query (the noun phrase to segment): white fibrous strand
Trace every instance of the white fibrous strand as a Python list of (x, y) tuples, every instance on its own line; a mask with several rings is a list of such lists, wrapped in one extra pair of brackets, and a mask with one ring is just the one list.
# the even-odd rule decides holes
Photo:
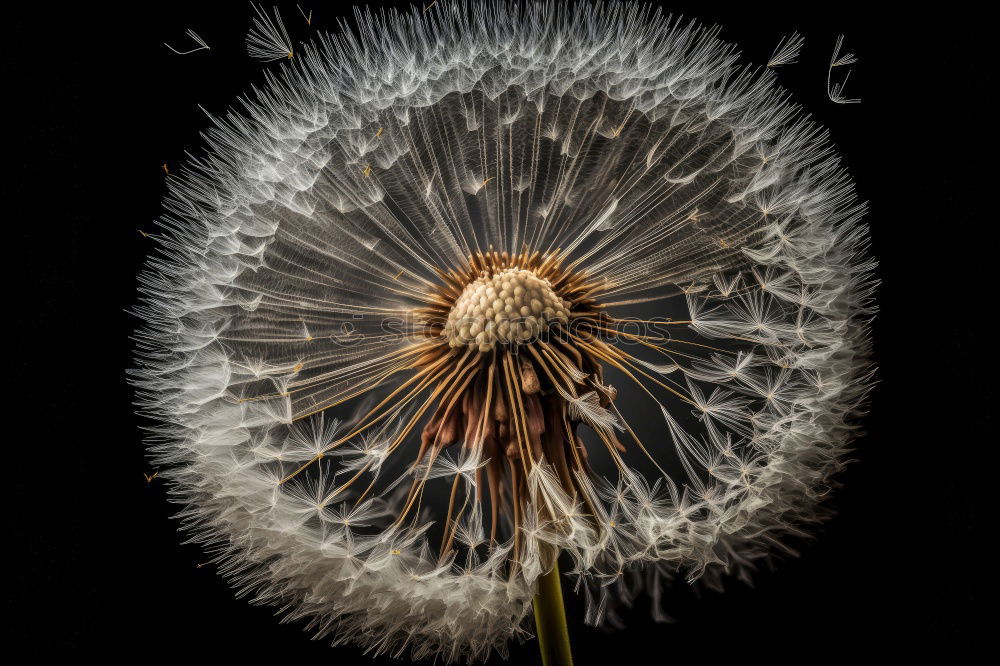
[[(638, 4), (438, 3), (404, 13), (356, 11), (356, 29), (317, 35), (243, 101), (246, 111), (214, 119), (203, 151), (170, 177), (155, 251), (142, 275), (136, 367), (130, 372), (141, 410), (159, 424), (148, 440), (153, 466), (168, 485), (183, 527), (239, 591), (301, 623), (314, 638), (360, 644), (372, 653), (475, 662), (523, 637), (538, 579), (564, 553), (593, 624), (621, 624), (615, 610), (647, 592), (658, 620), (666, 587), (698, 580), (716, 588), (727, 573), (746, 580), (760, 563), (830, 513), (824, 505), (858, 432), (872, 373), (869, 322), (875, 311), (865, 209), (826, 134), (775, 84), (773, 72), (748, 70), (717, 32)], [(250, 53), (273, 60), (292, 54), (285, 30), (258, 10)]]
[(841, 81), (837, 82), (833, 81), (833, 73), (835, 68), (840, 67), (844, 67), (857, 62), (856, 56), (852, 53), (840, 54), (844, 39), (844, 35), (838, 35), (835, 44), (829, 67), (828, 66), (827, 89), (829, 99), (835, 103), (844, 104), (859, 103), (861, 100), (857, 98), (849, 98), (844, 96), (844, 89), (850, 76), (851, 70), (847, 70)]
[(793, 32), (790, 36), (784, 37), (780, 40), (766, 66), (770, 68), (796, 63), (805, 39), (797, 32)]
[(165, 42), (164, 45), (173, 52), (179, 55), (184, 55), (196, 52), (202, 50), (206, 50), (210, 49), (206, 42), (192, 29), (188, 29), (184, 34), (197, 44), (196, 48), (181, 51), (174, 48)]
[(269, 15), (259, 5), (251, 5), (257, 15), (252, 20), (252, 26), (246, 37), (248, 54), (253, 58), (265, 62), (269, 62), (282, 59), (291, 59), (294, 54), (290, 39), (277, 7), (272, 8), (273, 16)]

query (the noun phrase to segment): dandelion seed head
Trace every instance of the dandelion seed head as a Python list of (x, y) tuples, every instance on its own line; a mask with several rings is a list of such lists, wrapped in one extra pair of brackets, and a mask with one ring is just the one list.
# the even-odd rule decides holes
[[(233, 113), (206, 132), (206, 152), (172, 173), (155, 253), (142, 276), (137, 368), (130, 373), (141, 409), (161, 423), (150, 438), (151, 461), (181, 506), (180, 519), (192, 538), (212, 550), (234, 585), (333, 643), (355, 642), (379, 653), (454, 661), (480, 659), (522, 637), (538, 581), (562, 551), (571, 559), (591, 622), (618, 622), (615, 609), (645, 591), (656, 604), (664, 586), (698, 580), (714, 586), (728, 573), (745, 579), (773, 548), (829, 513), (821, 504), (855, 436), (871, 379), (868, 323), (875, 310), (863, 207), (826, 136), (776, 86), (773, 76), (744, 72), (734, 49), (710, 31), (631, 2), (566, 6), (545, 1), (513, 6), (494, 1), (468, 5), (442, 1), (406, 14), (357, 12), (357, 31), (318, 37), (294, 52), (280, 19), (259, 9), (247, 44), (255, 58), (287, 60), (248, 104), (246, 118)], [(668, 331), (623, 326), (637, 306), (659, 312)], [(630, 423), (620, 405), (643, 401), (642, 423)], [(855, 62), (836, 53), (831, 69)]]

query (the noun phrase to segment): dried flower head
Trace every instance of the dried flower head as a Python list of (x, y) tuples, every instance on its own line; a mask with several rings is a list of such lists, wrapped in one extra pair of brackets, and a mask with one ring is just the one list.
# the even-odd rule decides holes
[(774, 84), (771, 72), (741, 69), (734, 49), (697, 24), (678, 22), (640, 4), (479, 3), (472, 9), (443, 1), (406, 15), (357, 12), (358, 31), (326, 36), (294, 53), (241, 115), (215, 121), (205, 153), (171, 181), (159, 251), (144, 273), (138, 367), (133, 374), (143, 409), (162, 424), (149, 444), (188, 530), (209, 548), (236, 587), (282, 609), (319, 637), (356, 642), (380, 652), (477, 658), (518, 636), (538, 579), (562, 552), (571, 558), (593, 622), (615, 621), (614, 604), (645, 588), (655, 600), (676, 573), (714, 581), (723, 571), (743, 576), (784, 537), (815, 521), (853, 435), (868, 384), (873, 283), (861, 205), (826, 138)]

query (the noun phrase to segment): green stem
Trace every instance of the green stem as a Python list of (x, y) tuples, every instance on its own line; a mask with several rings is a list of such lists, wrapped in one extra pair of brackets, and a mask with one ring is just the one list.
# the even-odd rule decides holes
[(573, 663), (561, 587), (558, 563), (555, 563), (552, 570), (539, 579), (539, 590), (533, 601), (537, 632), (543, 666), (572, 666)]

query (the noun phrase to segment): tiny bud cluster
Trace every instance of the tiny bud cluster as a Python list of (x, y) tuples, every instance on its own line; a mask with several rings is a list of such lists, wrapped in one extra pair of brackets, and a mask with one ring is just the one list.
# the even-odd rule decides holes
[(444, 331), (451, 347), (474, 346), (481, 352), (490, 352), (498, 342), (502, 344), (526, 344), (554, 324), (568, 325), (570, 303), (560, 298), (554, 291), (548, 281), (538, 277), (532, 271), (516, 268), (510, 268), (490, 276), (480, 277), (468, 285), (452, 307)]

